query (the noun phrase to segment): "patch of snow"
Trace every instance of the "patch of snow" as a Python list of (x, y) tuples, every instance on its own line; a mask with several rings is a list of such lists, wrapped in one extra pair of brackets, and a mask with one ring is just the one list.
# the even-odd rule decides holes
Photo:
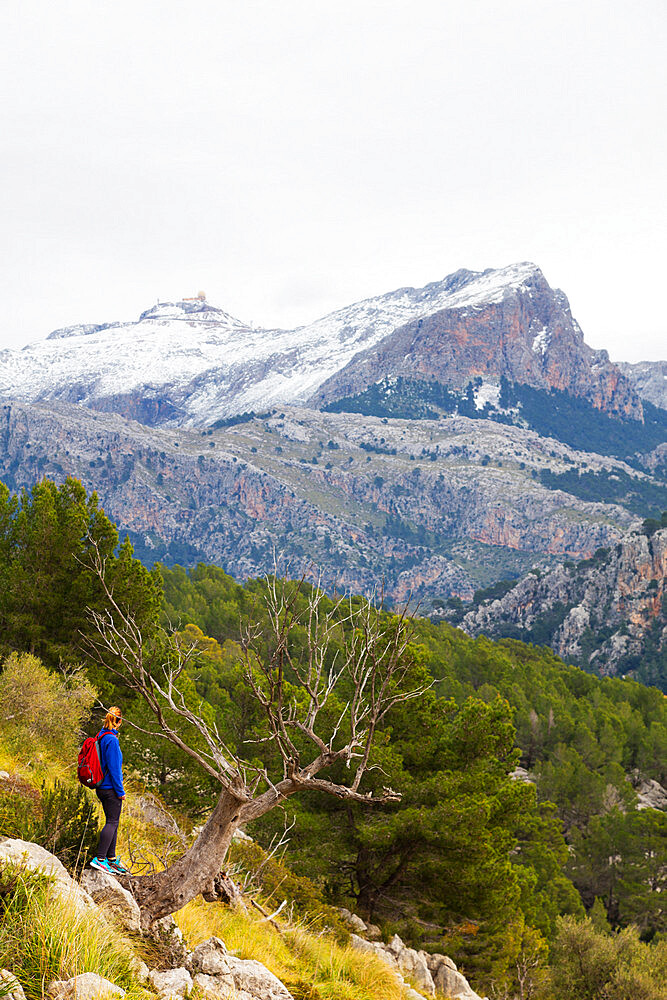
[(532, 350), (535, 353), (539, 353), (544, 356), (549, 342), (548, 338), (549, 336), (549, 332), (547, 327), (543, 327), (533, 339)]
[(500, 395), (500, 386), (494, 383), (484, 383), (476, 389), (474, 397), (475, 401), (475, 406), (477, 410), (483, 410), (487, 403), (494, 407), (498, 406)]

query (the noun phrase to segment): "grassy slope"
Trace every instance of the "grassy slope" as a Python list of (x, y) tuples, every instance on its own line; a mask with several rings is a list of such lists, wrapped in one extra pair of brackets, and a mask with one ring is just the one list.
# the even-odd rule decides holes
[[(23, 878), (15, 892), (5, 897), (6, 910), (0, 919), (0, 968), (8, 968), (19, 978), (29, 1000), (40, 1000), (52, 979), (68, 978), (86, 972), (96, 972), (128, 990), (128, 1000), (141, 1000), (151, 995), (138, 981), (134, 968), (137, 958), (156, 965), (156, 956), (147, 949), (144, 941), (126, 939), (112, 922), (94, 922), (77, 916), (49, 892), (48, 880)], [(176, 917), (191, 948), (212, 935), (220, 936), (241, 958), (253, 958), (263, 963), (289, 986), (295, 997), (310, 1000), (398, 1000), (403, 995), (388, 966), (371, 956), (357, 952), (331, 934), (308, 930), (308, 921), (284, 922), (281, 935), (258, 916), (236, 913), (220, 904), (207, 904), (200, 898), (187, 905)], [(127, 804), (119, 832), (119, 854), (158, 865), (181, 847), (178, 837), (167, 834), (142, 820), (139, 800), (142, 789), (128, 790)], [(13, 753), (0, 737), (0, 769), (40, 790), (43, 781), (68, 780), (62, 764), (49, 758), (44, 748), (37, 748), (31, 760)]]

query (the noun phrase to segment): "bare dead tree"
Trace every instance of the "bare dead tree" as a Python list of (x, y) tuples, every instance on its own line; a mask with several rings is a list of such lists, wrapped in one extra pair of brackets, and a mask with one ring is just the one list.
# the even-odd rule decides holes
[[(104, 593), (105, 609), (87, 611), (92, 628), (81, 640), (88, 655), (146, 701), (158, 725), (150, 732), (175, 744), (222, 787), (216, 806), (192, 846), (167, 869), (129, 880), (146, 926), (180, 908), (200, 893), (215, 899), (216, 882), (236, 828), (258, 818), (298, 792), (318, 790), (348, 801), (384, 803), (400, 800), (400, 793), (385, 787), (379, 795), (362, 791), (362, 780), (371, 767), (371, 752), (378, 728), (395, 705), (421, 696), (429, 685), (410, 685), (412, 623), (408, 615), (381, 615), (368, 600), (340, 598), (331, 602), (320, 589), (267, 577), (264, 604), (268, 625), (251, 621), (241, 627), (240, 647), (246, 681), (264, 712), (268, 734), (265, 740), (275, 766), (249, 764), (224, 743), (214, 723), (186, 699), (179, 682), (197, 655), (196, 644), (186, 644), (178, 634), (161, 633), (160, 642), (149, 646), (131, 610), (117, 601), (108, 579), (105, 558), (93, 544), (91, 550), (92, 566)], [(344, 784), (322, 774), (342, 762), (348, 778)], [(326, 721), (334, 702), (338, 707), (335, 722)], [(298, 655), (294, 638), (299, 631)]]

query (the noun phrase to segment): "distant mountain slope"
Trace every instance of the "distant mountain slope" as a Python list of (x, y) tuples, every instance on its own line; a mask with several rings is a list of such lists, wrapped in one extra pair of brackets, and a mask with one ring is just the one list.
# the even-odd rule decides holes
[(667, 522), (661, 530), (656, 521), (643, 532), (637, 529), (623, 535), (613, 547), (600, 549), (593, 557), (583, 562), (560, 565), (543, 575), (530, 573), (497, 600), (491, 597), (463, 617), (461, 625), (469, 634), (512, 637), (550, 646), (564, 659), (606, 674), (629, 674), (646, 683), (657, 684), (667, 691)]
[(19, 351), (0, 352), (0, 397), (28, 401), (62, 401), (118, 413), (150, 425), (206, 426), (218, 419), (250, 410), (261, 411), (277, 406), (324, 403), (388, 375), (407, 374), (421, 378), (433, 377), (459, 388), (478, 376), (497, 382), (502, 374), (517, 383), (565, 389), (611, 414), (642, 420), (642, 402), (606, 353), (588, 349), (562, 292), (551, 289), (537, 266), (525, 263), (483, 272), (460, 271), (421, 289), (405, 288), (357, 303), (295, 330), (255, 329), (200, 299), (160, 304), (142, 314), (137, 322), (67, 327)]
[(515, 270), (520, 280), (500, 282), (501, 271), (478, 277), (472, 287), (489, 283), (488, 295), (466, 295), (467, 283), (440, 311), (406, 323), (376, 345), (361, 351), (320, 388), (310, 401), (318, 406), (362, 392), (382, 379), (398, 377), (436, 381), (462, 391), (475, 377), (498, 385), (501, 379), (542, 389), (557, 389), (582, 398), (608, 413), (641, 421), (642, 405), (630, 383), (610, 361), (606, 351), (594, 351), (584, 343), (582, 331), (572, 316), (565, 293), (551, 289), (538, 267), (523, 264)]
[(617, 363), (617, 366), (628, 380), (641, 398), (650, 402), (656, 406), (667, 410), (667, 361), (652, 361), (633, 363)]
[(578, 467), (641, 484), (648, 478), (616, 460), (579, 452), (527, 430), (458, 416), (436, 421), (392, 420), (293, 408), (206, 432), (149, 428), (119, 417), (64, 404), (12, 404), (0, 408), (0, 478), (12, 488), (31, 484), (44, 475), (60, 480), (71, 473), (99, 492), (106, 510), (132, 538), (142, 559), (192, 564), (199, 559), (217, 563), (239, 579), (271, 570), (275, 552), (296, 571), (311, 563), (322, 568), (327, 582), (357, 592), (384, 587), (390, 601), (464, 595), (503, 577), (520, 575), (535, 564), (545, 570), (558, 559), (588, 556), (601, 546), (613, 545), (635, 518), (618, 504), (592, 502), (544, 485), (539, 477), (546, 469), (558, 474)]

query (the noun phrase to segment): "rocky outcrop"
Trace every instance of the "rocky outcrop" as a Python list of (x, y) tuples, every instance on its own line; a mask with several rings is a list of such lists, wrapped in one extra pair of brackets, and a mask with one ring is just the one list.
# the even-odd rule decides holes
[(116, 916), (126, 930), (133, 933), (139, 933), (141, 929), (141, 913), (134, 897), (117, 880), (107, 873), (97, 869), (85, 868), (81, 876), (81, 886), (98, 906), (102, 905)]
[(656, 406), (667, 409), (667, 361), (648, 361), (635, 363), (617, 363), (618, 368), (633, 387), (635, 391), (640, 397)]
[[(405, 985), (404, 976), (408, 979), (420, 990), (422, 995), (435, 996), (436, 990), (455, 1000), (481, 1000), (450, 958), (442, 954), (431, 954), (423, 950), (418, 951), (405, 945), (399, 935), (395, 934), (388, 943), (367, 939), (368, 925), (356, 915), (345, 909), (339, 911), (348, 926), (355, 929), (350, 938), (351, 946), (356, 950), (374, 955), (393, 969), (399, 982)], [(406, 997), (419, 996), (419, 994), (407, 987)]]
[(50, 1000), (114, 1000), (125, 996), (125, 990), (99, 975), (95, 973), (89, 972), (74, 977), (68, 980), (56, 980), (49, 985), (47, 993)]
[(628, 777), (632, 784), (637, 794), (637, 810), (653, 809), (663, 811), (667, 811), (667, 790), (658, 781), (642, 776), (638, 770), (634, 770)]
[(79, 912), (90, 912), (94, 907), (93, 901), (87, 892), (71, 878), (62, 864), (56, 857), (37, 844), (13, 838), (0, 839), (0, 860), (5, 860), (33, 871), (49, 875), (53, 880), (53, 893), (67, 905), (73, 907)]
[(229, 990), (234, 990), (241, 1000), (292, 1000), (292, 996), (282, 982), (261, 963), (254, 960), (243, 960), (230, 953), (221, 939), (213, 937), (199, 944), (190, 957), (189, 966), (194, 975), (194, 983), (211, 996), (227, 996)]
[(637, 530), (625, 534), (616, 545), (581, 563), (561, 565), (543, 576), (529, 574), (502, 598), (486, 603), (465, 615), (461, 626), (470, 634), (512, 634), (511, 627), (529, 632), (539, 626), (550, 627), (549, 644), (563, 658), (577, 662), (584, 661), (605, 674), (617, 673), (620, 665), (642, 660), (648, 635), (660, 651), (667, 641), (667, 622), (665, 615), (667, 564), (667, 529), (657, 530), (651, 537)]
[[(522, 282), (509, 282), (492, 295), (472, 298), (452, 296), (451, 303), (442, 310), (410, 322), (392, 332), (377, 345), (360, 352), (343, 368), (322, 385), (310, 400), (311, 405), (319, 406), (338, 399), (355, 395), (384, 378), (404, 377), (427, 381), (434, 380), (461, 391), (477, 376), (499, 383), (501, 378), (539, 388), (556, 388), (584, 398), (605, 412), (639, 420), (643, 415), (640, 399), (630, 383), (604, 351), (594, 351), (585, 344), (581, 330), (571, 314), (568, 301), (563, 292), (550, 288), (539, 268), (524, 264), (525, 272)], [(470, 272), (458, 272), (465, 286)]]

